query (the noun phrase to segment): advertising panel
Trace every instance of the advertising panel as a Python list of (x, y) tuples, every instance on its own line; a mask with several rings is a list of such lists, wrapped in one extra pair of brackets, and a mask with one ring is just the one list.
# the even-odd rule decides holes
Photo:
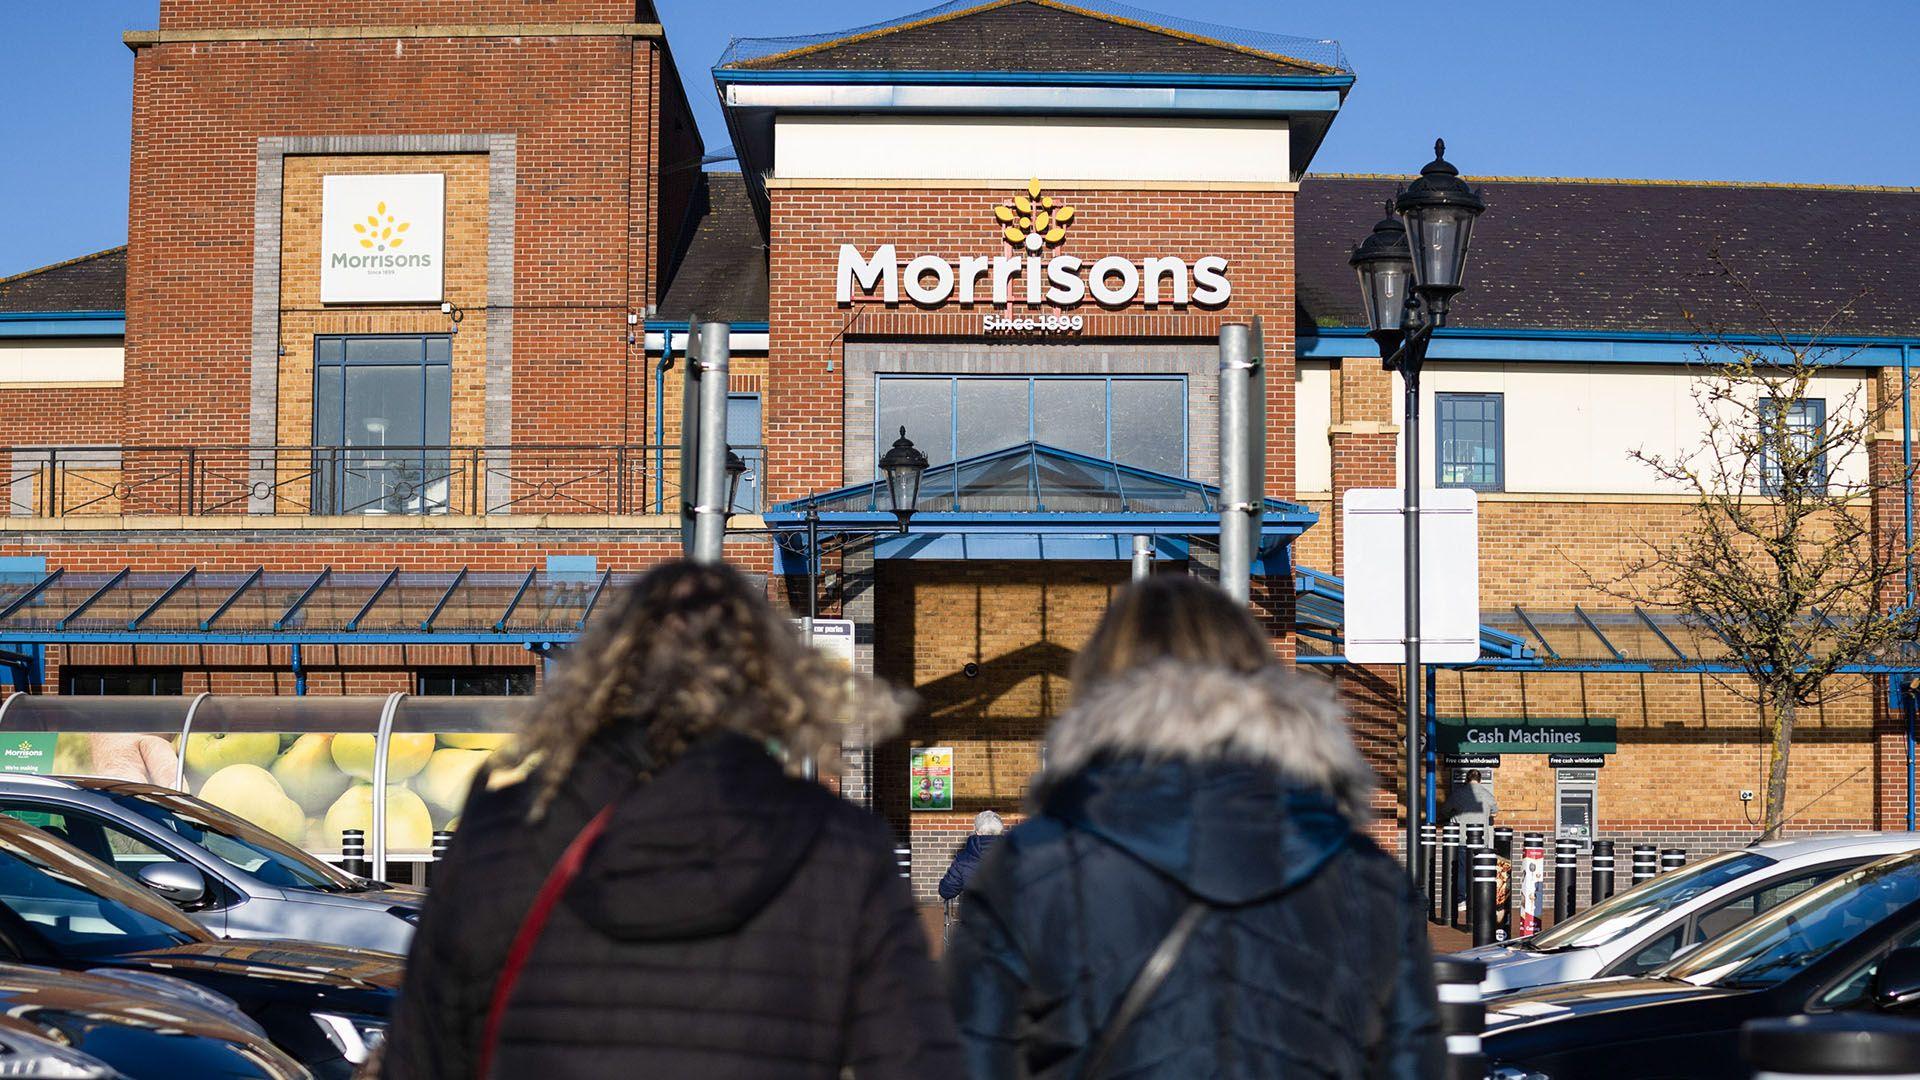
[(325, 304), (358, 303), (439, 303), (443, 298), (445, 176), (436, 174), (327, 175), (322, 178), (322, 213), (320, 255), (321, 302)]

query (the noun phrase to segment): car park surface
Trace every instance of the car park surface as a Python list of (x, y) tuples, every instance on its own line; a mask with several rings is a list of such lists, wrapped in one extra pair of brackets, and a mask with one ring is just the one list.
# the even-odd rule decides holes
[(0, 812), (39, 826), (130, 877), (140, 879), (156, 865), (171, 862), (194, 872), (178, 880), (199, 882), (200, 892), (178, 905), (214, 934), (229, 938), (301, 939), (399, 953), (406, 952), (425, 897), (421, 890), (356, 878), (238, 817), (178, 790), (146, 784), (86, 777), (0, 776)]
[(1886, 832), (1764, 842), (1711, 857), (1622, 892), (1537, 936), (1465, 950), (1456, 955), (1488, 964), (1483, 992), (1496, 993), (1606, 976), (1646, 974), (1722, 936), (1789, 899), (1848, 870), (1889, 855), (1920, 850), (1920, 833)]

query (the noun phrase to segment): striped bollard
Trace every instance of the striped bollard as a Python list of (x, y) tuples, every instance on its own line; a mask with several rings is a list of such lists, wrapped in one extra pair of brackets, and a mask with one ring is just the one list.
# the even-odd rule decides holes
[(1887, 1080), (1920, 1080), (1920, 1024), (1911, 1020), (1859, 1012), (1835, 1013), (1752, 1020), (1743, 1025), (1740, 1040), (1741, 1052), (1757, 1080), (1799, 1080), (1818, 1077)]
[(1631, 877), (1631, 885), (1636, 887), (1656, 876), (1658, 869), (1658, 852), (1652, 845), (1635, 845), (1632, 850)]
[(1456, 909), (1463, 898), (1456, 896), (1457, 886), (1457, 861), (1461, 838), (1461, 826), (1457, 823), (1449, 823), (1444, 827), (1440, 849), (1441, 863), (1441, 913), (1438, 922), (1442, 925), (1450, 925), (1454, 922)]
[(1589, 904), (1596, 904), (1612, 896), (1614, 891), (1614, 847), (1612, 841), (1598, 840), (1594, 842), (1591, 858), (1591, 886)]
[(1417, 881), (1421, 884), (1430, 922), (1435, 921), (1433, 913), (1436, 905), (1437, 896), (1432, 877), (1438, 840), (1438, 830), (1433, 823), (1425, 823), (1420, 826), (1419, 839)]
[(1678, 870), (1686, 864), (1686, 854), (1685, 849), (1665, 849), (1660, 852), (1660, 872), (1663, 874)]
[(1573, 916), (1577, 906), (1576, 899), (1579, 842), (1575, 839), (1562, 837), (1555, 840), (1554, 868), (1554, 908), (1556, 924)]
[(1473, 851), (1473, 859), (1470, 906), (1472, 913), (1472, 941), (1475, 946), (1491, 945), (1495, 940), (1495, 903), (1498, 884), (1498, 855), (1491, 848), (1480, 848)]
[(1485, 965), (1481, 962), (1449, 957), (1434, 961), (1439, 1024), (1445, 1043), (1446, 1054), (1443, 1076), (1448, 1080), (1484, 1080), (1486, 1065), (1480, 1042), (1485, 1024), (1485, 1008), (1480, 983), (1485, 979)]
[(360, 829), (344, 829), (342, 835), (342, 868), (348, 873), (362, 878), (371, 876), (371, 866), (367, 859), (365, 831)]
[(894, 847), (894, 856), (899, 875), (903, 879), (911, 879), (911, 873), (912, 855), (911, 846), (907, 844), (899, 844)]
[(425, 883), (430, 887), (435, 884), (440, 875), (439, 867), (446, 855), (452, 836), (450, 831), (434, 831), (431, 838), (431, 860), (425, 868)]
[(1486, 828), (1478, 824), (1470, 824), (1464, 828), (1464, 839), (1460, 856), (1463, 866), (1463, 877), (1467, 879), (1467, 892), (1463, 898), (1467, 906), (1466, 920), (1462, 928), (1471, 932), (1478, 923), (1477, 905), (1480, 899), (1478, 891), (1472, 884), (1472, 878), (1478, 862), (1478, 853), (1487, 847)]

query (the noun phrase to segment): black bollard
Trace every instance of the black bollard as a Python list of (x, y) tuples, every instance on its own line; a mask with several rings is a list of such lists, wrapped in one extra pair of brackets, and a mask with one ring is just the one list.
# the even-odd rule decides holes
[(1471, 884), (1477, 853), (1487, 847), (1486, 828), (1478, 824), (1469, 824), (1463, 829), (1463, 845), (1459, 856), (1463, 866), (1463, 877), (1468, 881), (1466, 894), (1463, 898), (1467, 907), (1465, 923), (1460, 928), (1470, 931), (1477, 925), (1476, 903), (1479, 895)]
[(1495, 852), (1498, 857), (1499, 878), (1496, 889), (1495, 926), (1495, 941), (1506, 941), (1511, 935), (1511, 915), (1513, 890), (1513, 829), (1505, 826), (1496, 826), (1493, 831)]
[(912, 852), (910, 845), (901, 844), (894, 847), (894, 854), (899, 876), (905, 879), (911, 879)]
[(1650, 845), (1635, 845), (1632, 850), (1631, 885), (1636, 887), (1656, 876), (1658, 867), (1658, 857), (1656, 849)]
[(1664, 874), (1679, 869), (1686, 864), (1686, 853), (1684, 849), (1665, 849), (1660, 852), (1660, 872)]
[(1442, 1075), (1447, 1080), (1484, 1080), (1486, 1065), (1481, 1048), (1481, 1039), (1485, 1025), (1485, 1007), (1480, 984), (1485, 977), (1485, 966), (1482, 962), (1453, 958), (1443, 958), (1433, 962), (1438, 1004), (1437, 1017), (1446, 1048), (1446, 1057)]
[(1877, 1080), (1915, 1080), (1920, 1077), (1920, 1025), (1909, 1019), (1851, 1012), (1760, 1019), (1747, 1022), (1741, 1030), (1741, 1054), (1759, 1077), (1769, 1080), (1796, 1080), (1817, 1077), (1873, 1077)]
[(1590, 905), (1598, 903), (1612, 896), (1614, 891), (1614, 863), (1613, 842), (1605, 840), (1594, 841), (1591, 857), (1591, 890), (1589, 900)]
[(1472, 939), (1474, 946), (1488, 945), (1495, 941), (1495, 901), (1498, 884), (1498, 854), (1491, 849), (1482, 848), (1474, 850), (1471, 887)]
[(431, 860), (424, 869), (426, 885), (432, 886), (439, 876), (439, 868), (452, 838), (452, 833), (447, 831), (434, 831), (431, 840)]
[(1438, 842), (1438, 831), (1433, 823), (1425, 823), (1420, 826), (1416, 880), (1421, 886), (1428, 913), (1429, 921), (1434, 921), (1433, 914), (1436, 897), (1432, 878), (1433, 868)]
[(1439, 925), (1451, 925), (1455, 920), (1455, 913), (1461, 898), (1456, 896), (1457, 886), (1456, 865), (1461, 839), (1461, 826), (1457, 823), (1449, 823), (1444, 827), (1440, 849), (1441, 903)]
[(1554, 883), (1554, 908), (1556, 924), (1571, 917), (1577, 909), (1576, 897), (1579, 841), (1569, 838), (1559, 838), (1555, 840)]
[(342, 867), (347, 873), (364, 878), (370, 876), (372, 868), (366, 857), (365, 830), (357, 829), (344, 829), (342, 835)]

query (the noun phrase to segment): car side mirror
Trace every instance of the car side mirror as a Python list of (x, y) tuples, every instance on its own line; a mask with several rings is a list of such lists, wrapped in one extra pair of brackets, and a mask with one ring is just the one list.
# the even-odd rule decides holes
[(144, 865), (138, 872), (137, 877), (141, 884), (175, 905), (183, 908), (199, 903), (207, 896), (207, 881), (199, 870), (180, 862), (161, 862)]
[(1900, 948), (1892, 951), (1881, 959), (1873, 976), (1871, 986), (1872, 998), (1876, 1007), (1883, 1009), (1905, 1009), (1920, 1003), (1920, 948)]

